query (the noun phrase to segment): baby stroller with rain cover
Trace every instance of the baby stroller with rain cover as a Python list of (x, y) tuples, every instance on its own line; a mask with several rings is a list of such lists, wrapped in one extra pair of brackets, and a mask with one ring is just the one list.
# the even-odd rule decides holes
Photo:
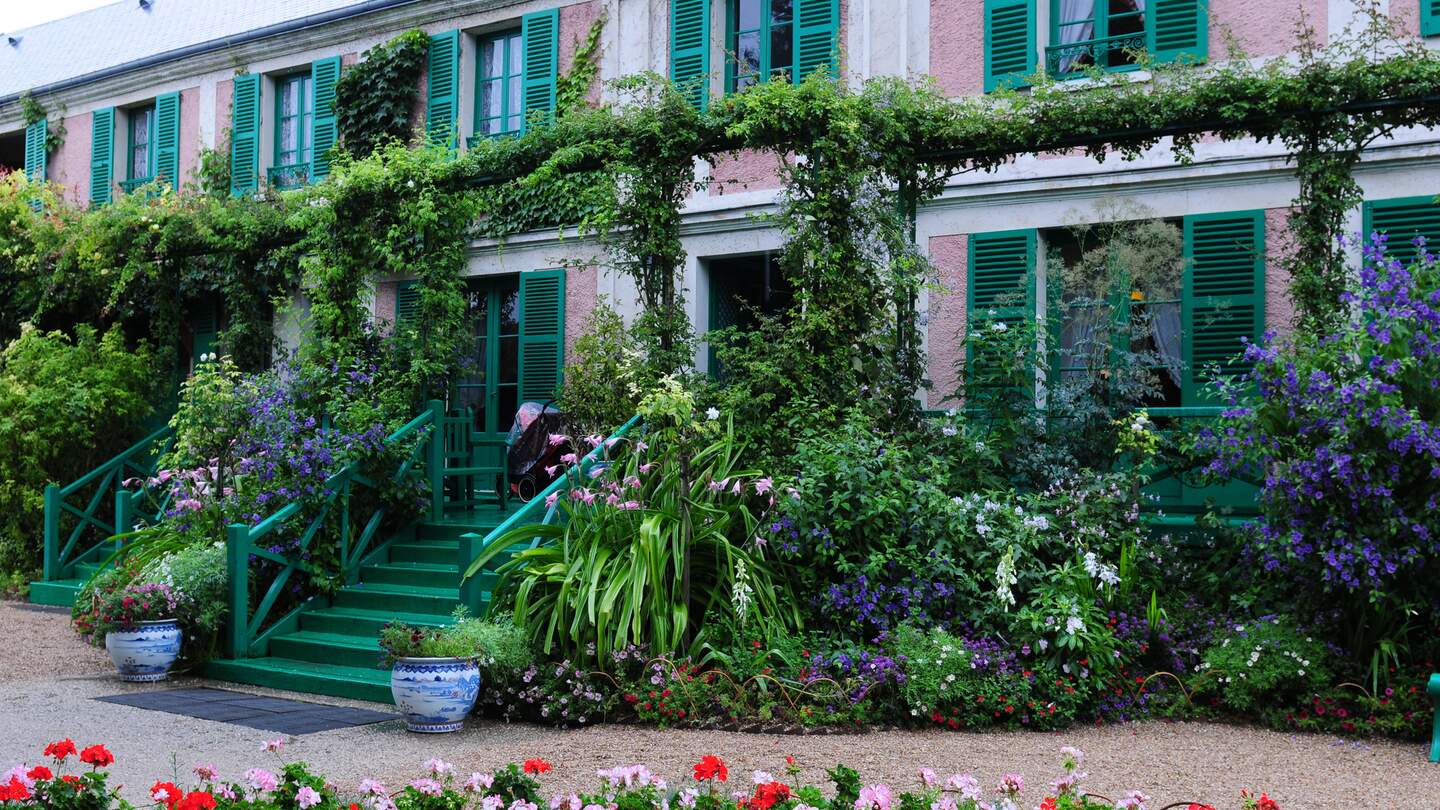
[[(550, 402), (525, 401), (519, 408), (508, 438), (507, 462), (511, 492), (522, 501), (529, 501), (546, 488), (560, 473), (561, 457), (573, 451), (569, 441), (552, 444), (549, 439), (552, 434), (559, 435), (563, 433), (562, 413)], [(546, 468), (555, 468), (555, 474), (548, 473)]]

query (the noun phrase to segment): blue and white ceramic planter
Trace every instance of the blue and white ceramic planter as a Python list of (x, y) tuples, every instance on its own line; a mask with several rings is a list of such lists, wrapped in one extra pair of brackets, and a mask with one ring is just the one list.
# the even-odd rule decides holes
[(179, 654), (183, 635), (176, 619), (141, 621), (137, 630), (132, 632), (111, 632), (106, 634), (105, 645), (110, 658), (124, 681), (135, 682), (154, 682), (164, 680)]
[(404, 714), (408, 729), (413, 732), (436, 733), (458, 731), (477, 701), (480, 684), (479, 668), (473, 660), (461, 658), (399, 658), (392, 669), (391, 687), (394, 701)]

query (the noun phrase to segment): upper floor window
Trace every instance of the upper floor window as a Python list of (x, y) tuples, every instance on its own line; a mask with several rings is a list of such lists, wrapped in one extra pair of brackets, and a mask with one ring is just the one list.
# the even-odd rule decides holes
[(156, 131), (155, 104), (148, 105), (132, 109), (129, 114), (127, 161), (127, 185), (131, 188), (146, 183), (153, 179), (156, 173), (156, 160), (157, 154), (155, 149)]
[(1108, 70), (1134, 68), (1137, 53), (1146, 48), (1146, 0), (1051, 0), (1051, 43), (1046, 52), (1047, 67), (1052, 75), (1063, 76), (1075, 74), (1093, 66)]
[(281, 188), (293, 188), (304, 184), (308, 178), (313, 147), (312, 136), (314, 109), (314, 96), (311, 72), (307, 71), (279, 78), (276, 82), (275, 131), (275, 152), (269, 180), (272, 185)]
[(524, 48), (520, 30), (516, 29), (480, 37), (478, 44), (476, 95), (474, 133), (478, 136), (491, 137), (521, 132), (523, 123), (523, 97), (522, 92)]
[(777, 76), (783, 78), (789, 76), (794, 66), (794, 17), (793, 0), (727, 0), (727, 58), (726, 89), (732, 93)]

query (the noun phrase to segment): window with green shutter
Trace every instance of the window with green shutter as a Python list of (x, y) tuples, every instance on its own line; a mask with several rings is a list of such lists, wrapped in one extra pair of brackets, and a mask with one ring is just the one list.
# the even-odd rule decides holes
[(1416, 257), (1416, 237), (1423, 237), (1428, 250), (1433, 253), (1440, 251), (1440, 206), (1434, 197), (1423, 196), (1366, 202), (1363, 206), (1363, 233), (1367, 243), (1372, 233), (1385, 234), (1387, 254), (1407, 263)]
[(153, 103), (129, 109), (127, 115), (126, 180), (121, 187), (127, 192), (152, 181), (156, 173), (156, 124), (155, 105)]
[(299, 187), (308, 179), (312, 157), (312, 138), (314, 93), (311, 73), (307, 71), (278, 77), (275, 81), (275, 117), (273, 141), (274, 154), (267, 175), (267, 183), (274, 188), (287, 189)]
[(710, 50), (710, 0), (672, 0), (670, 27), (670, 77), (696, 109), (703, 111), (708, 105)]
[(1184, 406), (1219, 405), (1213, 385), (1217, 368), (1221, 374), (1233, 374), (1237, 370), (1227, 365), (1243, 350), (1246, 341), (1256, 342), (1264, 332), (1264, 291), (1265, 245), (1264, 211), (1189, 216), (1184, 219), (1184, 247), (1186, 262), (1182, 284), (1183, 379), (1182, 394)]
[(521, 401), (535, 400), (543, 402), (552, 399), (561, 380), (564, 358), (565, 270), (561, 268), (527, 272), (520, 275), (519, 396)]
[(338, 125), (335, 106), (336, 97), (335, 88), (341, 74), (342, 66), (340, 57), (336, 56), (312, 62), (310, 75), (313, 98), (311, 105), (313, 118), (311, 129), (309, 180), (313, 183), (327, 177), (330, 169), (330, 152), (338, 138)]
[(417, 281), (410, 280), (398, 282), (396, 291), (395, 320), (397, 324), (414, 324), (418, 321), (420, 302), (420, 287)]
[(1420, 34), (1425, 37), (1434, 36), (1440, 33), (1440, 0), (1419, 0), (1420, 6)]
[(115, 118), (113, 106), (96, 110), (92, 114), (92, 130), (89, 199), (92, 204), (103, 204), (111, 202), (113, 193), (114, 130)]
[[(992, 324), (992, 328), (1013, 328), (1036, 317), (1036, 275), (1038, 232), (1032, 229), (970, 235), (968, 242), (966, 310), (969, 329), (976, 329), (982, 321)], [(985, 366), (987, 358), (975, 354), (971, 343), (967, 348), (966, 377), (971, 380), (987, 377), (998, 372)], [(995, 393), (985, 394), (971, 386), (971, 406)]]
[(1146, 50), (1159, 62), (1202, 61), (1208, 56), (1208, 0), (1109, 0), (1105, 2), (1071, 2), (1067, 0), (1050, 0), (1049, 44), (1046, 50), (1046, 70), (1056, 78), (1075, 78), (1096, 67), (1108, 71), (1131, 70), (1137, 68), (1138, 54)]
[(220, 324), (220, 315), (218, 302), (213, 299), (206, 298), (191, 305), (188, 320), (191, 336), (191, 371), (202, 362), (208, 361), (208, 355), (217, 351), (217, 341)]
[(988, 92), (1004, 87), (1019, 87), (1025, 85), (1025, 77), (1036, 69), (1036, 0), (984, 0), (983, 14), (984, 66), (984, 90)]
[(430, 36), (427, 64), (427, 88), (426, 131), (430, 145), (453, 145), (457, 136), (456, 127), (458, 107), (460, 52), (460, 33), (457, 29)]
[(494, 137), (519, 133), (523, 127), (524, 117), (522, 109), (523, 41), (519, 28), (481, 36), (477, 42), (476, 94), (473, 132), (476, 137)]
[(236, 76), (233, 82), (231, 132), (231, 194), (240, 195), (254, 192), (258, 189), (259, 175), (260, 129), (260, 76), (256, 74), (242, 74)]
[(155, 151), (154, 174), (157, 179), (163, 179), (173, 189), (179, 190), (181, 181), (179, 173), (180, 105), (180, 93), (169, 93), (156, 98), (155, 104), (154, 153)]
[(793, 77), (803, 80), (812, 73), (823, 69), (836, 75), (839, 13), (838, 0), (726, 0), (726, 91), (735, 92), (772, 79), (789, 80)]
[(525, 15), (522, 19), (521, 36), (523, 43), (523, 130), (538, 121), (553, 120), (556, 102), (556, 87), (558, 68), (559, 13), (557, 8)]
[(27, 126), (25, 132), (25, 173), (33, 182), (44, 182), (46, 178), (48, 151), (48, 119), (41, 119)]

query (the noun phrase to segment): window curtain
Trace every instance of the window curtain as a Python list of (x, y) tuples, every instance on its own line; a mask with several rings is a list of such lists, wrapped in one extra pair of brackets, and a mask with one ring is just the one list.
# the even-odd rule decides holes
[[(1063, 25), (1059, 27), (1061, 46), (1068, 45), (1094, 38), (1095, 28), (1095, 0), (1061, 0), (1060, 9), (1060, 23), (1085, 20), (1084, 24)], [(1059, 63), (1059, 73), (1068, 73), (1084, 54), (1078, 52), (1064, 54)]]
[(1177, 302), (1153, 304), (1148, 308), (1151, 320), (1150, 327), (1153, 332), (1153, 342), (1168, 374), (1178, 389), (1182, 384), (1181, 305)]

